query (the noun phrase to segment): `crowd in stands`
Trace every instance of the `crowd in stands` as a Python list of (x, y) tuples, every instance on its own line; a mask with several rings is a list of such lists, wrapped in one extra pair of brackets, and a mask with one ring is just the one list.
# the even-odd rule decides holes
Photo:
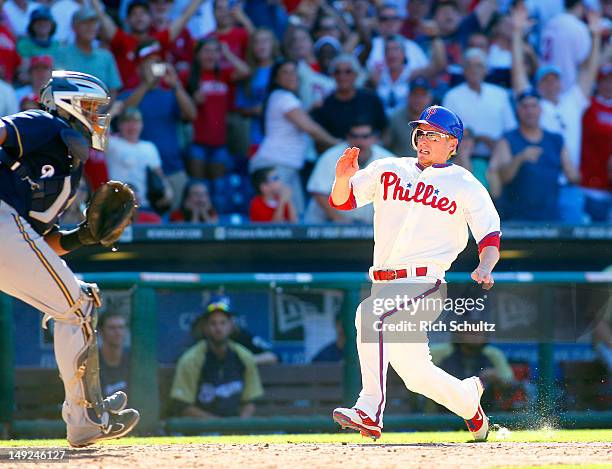
[[(112, 137), (105, 153), (92, 151), (86, 166), (87, 187), (81, 192), (84, 198), (110, 177), (131, 184), (140, 203), (136, 223), (223, 223), (241, 221), (284, 223), (371, 223), (368, 208), (344, 215), (329, 208), (327, 198), (333, 180), (335, 160), (348, 145), (361, 147), (360, 167), (385, 156), (415, 156), (407, 123), (431, 103), (439, 103), (459, 113), (467, 132), (453, 163), (466, 167), (485, 185), (495, 200), (503, 220), (578, 223), (611, 221), (612, 208), (612, 0), (287, 0), (277, 1), (259, 0), (0, 0), (0, 115), (38, 108), (38, 91), (54, 69), (69, 69), (97, 75), (111, 90)], [(78, 210), (65, 219), (78, 222)]]

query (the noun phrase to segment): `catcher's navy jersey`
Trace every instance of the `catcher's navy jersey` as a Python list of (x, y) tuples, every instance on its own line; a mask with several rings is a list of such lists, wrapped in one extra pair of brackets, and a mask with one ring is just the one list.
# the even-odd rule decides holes
[(7, 137), (0, 151), (0, 199), (10, 205), (31, 224), (34, 229), (42, 235), (50, 231), (59, 216), (72, 200), (81, 177), (83, 162), (87, 159), (88, 150), (87, 141), (63, 119), (41, 110), (30, 110), (1, 118), (7, 131)]

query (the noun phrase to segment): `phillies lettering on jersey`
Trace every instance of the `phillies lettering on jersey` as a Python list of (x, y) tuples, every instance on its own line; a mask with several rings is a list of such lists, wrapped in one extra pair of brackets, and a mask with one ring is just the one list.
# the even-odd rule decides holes
[(350, 180), (353, 198), (347, 206), (359, 207), (371, 203), (374, 207), (374, 269), (397, 269), (412, 263), (434, 264), (446, 272), (461, 251), (465, 249), (468, 239), (468, 226), (479, 245), (479, 250), (489, 245), (499, 245), (500, 225), (499, 217), (488, 192), (470, 172), (459, 166), (450, 164), (442, 164), (424, 168), (419, 165), (416, 158), (402, 157), (377, 160), (355, 174)]
[(456, 201), (450, 201), (445, 197), (438, 198), (439, 190), (431, 185), (426, 185), (422, 182), (417, 183), (414, 193), (410, 195), (410, 190), (412, 187), (412, 183), (408, 183), (403, 189), (401, 179), (394, 173), (389, 171), (383, 173), (381, 177), (381, 183), (383, 186), (383, 200), (387, 200), (389, 193), (389, 188), (393, 186), (393, 200), (400, 200), (408, 202), (412, 201), (418, 203), (445, 211), (452, 215), (456, 212), (457, 206)]

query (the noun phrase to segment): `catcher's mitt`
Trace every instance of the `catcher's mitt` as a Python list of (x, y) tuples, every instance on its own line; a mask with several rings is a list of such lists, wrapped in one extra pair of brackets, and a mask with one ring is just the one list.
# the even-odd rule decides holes
[(94, 193), (86, 210), (86, 219), (79, 227), (79, 240), (84, 244), (101, 244), (106, 247), (112, 246), (119, 238), (127, 226), (131, 223), (135, 211), (136, 203), (134, 192), (126, 184), (116, 181), (109, 181), (97, 189)]

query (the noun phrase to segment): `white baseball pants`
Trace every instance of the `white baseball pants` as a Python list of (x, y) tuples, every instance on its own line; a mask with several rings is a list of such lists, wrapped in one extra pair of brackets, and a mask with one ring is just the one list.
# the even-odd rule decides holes
[[(478, 408), (480, 396), (473, 377), (461, 381), (447, 373), (433, 364), (429, 350), (426, 334), (410, 336), (409, 340), (399, 342), (397, 332), (377, 332), (373, 339), (368, 330), (369, 339), (363, 341), (362, 326), (363, 321), (368, 321), (365, 327), (370, 327), (372, 320), (363, 316), (371, 313), (362, 308), (364, 302), (357, 307), (355, 324), (357, 331), (357, 343), (362, 379), (362, 390), (354, 407), (363, 411), (377, 424), (382, 428), (386, 396), (386, 384), (387, 370), (389, 363), (402, 379), (409, 390), (423, 395), (444, 406), (454, 413), (467, 420), (474, 416)], [(401, 283), (411, 284), (409, 290), (419, 295), (430, 298), (440, 294), (441, 282), (434, 277), (415, 277), (386, 283), (401, 288)], [(390, 310), (390, 314), (402, 314), (401, 310), (396, 313)], [(379, 317), (384, 320), (390, 316), (383, 315)]]
[(65, 399), (62, 410), (62, 416), (67, 425), (69, 439), (76, 440), (78, 435), (99, 433), (99, 428), (87, 419), (83, 405), (84, 396), (81, 381), (77, 376), (77, 357), (85, 350), (87, 342), (94, 331), (88, 321), (92, 314), (93, 304), (89, 298), (83, 296), (77, 279), (67, 265), (12, 207), (0, 201), (0, 290), (27, 303), (54, 319), (54, 351), (60, 374), (65, 390)]

